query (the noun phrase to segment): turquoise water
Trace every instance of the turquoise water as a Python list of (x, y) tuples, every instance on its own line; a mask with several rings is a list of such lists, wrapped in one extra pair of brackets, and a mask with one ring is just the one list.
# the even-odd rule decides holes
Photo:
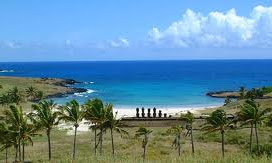
[(237, 90), (241, 86), (245, 86), (248, 88), (264, 86), (272, 86), (272, 60), (207, 60), (205, 61), (139, 61), (93, 62), (45, 62), (11, 63), (0, 63), (0, 69), (7, 70), (12, 70), (15, 72), (0, 72), (0, 75), (12, 76), (35, 77), (44, 77), (71, 78), (81, 81), (84, 83), (75, 85), (75, 87), (81, 87), (89, 89), (88, 93), (76, 94), (61, 98), (55, 99), (58, 103), (63, 103), (71, 99), (78, 99), (81, 103), (90, 98), (98, 97), (119, 107), (151, 106), (170, 107), (195, 107), (219, 105), (223, 103), (222, 99), (209, 98), (205, 94), (210, 91), (231, 90)]

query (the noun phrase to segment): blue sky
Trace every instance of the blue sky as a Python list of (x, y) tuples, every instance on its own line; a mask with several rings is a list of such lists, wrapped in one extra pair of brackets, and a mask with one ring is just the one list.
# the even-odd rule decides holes
[(189, 59), (257, 59), (272, 58), (271, 50), (272, 44), (272, 0), (222, 0), (218, 1), (210, 0), (139, 0), (135, 1), (121, 0), (57, 0), (48, 0), (44, 1), (30, 0), (2, 0), (0, 4), (0, 61), (53, 61), (76, 60), (122, 60)]

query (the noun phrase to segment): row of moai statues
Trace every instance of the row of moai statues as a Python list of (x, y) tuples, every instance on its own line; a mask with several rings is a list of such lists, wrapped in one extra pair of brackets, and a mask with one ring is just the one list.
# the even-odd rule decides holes
[[(142, 111), (141, 113), (141, 117), (146, 118), (144, 117), (151, 118), (151, 109), (149, 107), (147, 110), (147, 116), (144, 115), (146, 115), (145, 110), (145, 108), (142, 108), (141, 111)], [(136, 117), (139, 118), (140, 118), (140, 109), (138, 108), (136, 108)], [(157, 110), (154, 106), (153, 111), (153, 115), (152, 117), (155, 118), (157, 117), (156, 109)], [(158, 117), (161, 118), (162, 116), (162, 112), (163, 111), (159, 110)], [(165, 112), (163, 115), (164, 119), (165, 117), (166, 119), (167, 115)]]

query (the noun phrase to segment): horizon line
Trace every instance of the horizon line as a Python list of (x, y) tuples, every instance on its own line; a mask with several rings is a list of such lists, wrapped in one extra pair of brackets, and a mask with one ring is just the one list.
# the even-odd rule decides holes
[(154, 61), (227, 61), (244, 60), (272, 60), (272, 58), (262, 59), (258, 58), (246, 59), (241, 58), (243, 59), (154, 59), (136, 60), (62, 60), (64, 61), (58, 60), (49, 60), (41, 61), (37, 60), (31, 61), (0, 61), (0, 63), (31, 63), (52, 62), (137, 62)]

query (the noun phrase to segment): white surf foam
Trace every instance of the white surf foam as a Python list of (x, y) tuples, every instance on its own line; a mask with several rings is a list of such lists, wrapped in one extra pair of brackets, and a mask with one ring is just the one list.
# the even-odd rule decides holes
[(0, 70), (1, 73), (5, 73), (14, 72), (14, 70), (2, 70), (1, 72)]
[[(86, 97), (87, 94), (90, 94), (96, 92), (96, 91), (91, 89), (87, 89), (87, 91), (86, 92), (78, 93), (74, 93), (75, 97), (76, 96), (84, 97), (82, 96)], [(87, 95), (87, 97), (88, 97), (88, 96)]]
[(84, 82), (84, 84), (94, 84), (94, 82)]

